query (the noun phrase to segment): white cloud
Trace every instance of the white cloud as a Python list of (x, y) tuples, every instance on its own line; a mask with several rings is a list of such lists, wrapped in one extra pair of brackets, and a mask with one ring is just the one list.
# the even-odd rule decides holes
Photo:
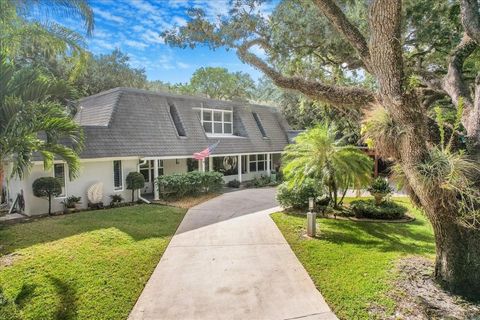
[(186, 69), (190, 68), (190, 65), (186, 63), (181, 62), (177, 62), (177, 66), (182, 69)]
[(120, 23), (124, 23), (125, 21), (126, 20), (122, 17), (115, 15), (111, 14), (110, 12), (104, 11), (98, 8), (94, 7), (93, 10), (95, 15), (97, 15), (106, 20), (113, 22)]
[(156, 44), (163, 44), (165, 43), (163, 37), (160, 36), (159, 33), (151, 30), (146, 30), (141, 36), (142, 39), (149, 43)]
[(98, 39), (94, 39), (93, 41), (92, 39), (92, 44), (95, 45), (100, 48), (110, 50), (110, 51), (115, 49), (116, 48), (116, 44), (108, 42), (104, 40)]
[(139, 49), (141, 49), (141, 50), (149, 46), (145, 43), (133, 40), (127, 40), (123, 42), (128, 46)]
[(132, 31), (138, 32), (142, 32), (145, 28), (143, 26), (139, 25), (135, 25), (132, 29), (134, 30)]
[(158, 8), (157, 8), (148, 2), (147, 1), (139, 0), (132, 0), (130, 3), (131, 5), (140, 10), (144, 13), (151, 13), (155, 14), (159, 12)]
[(185, 26), (187, 24), (187, 20), (181, 17), (177, 16), (176, 16), (173, 19), (172, 18), (173, 22), (179, 26)]

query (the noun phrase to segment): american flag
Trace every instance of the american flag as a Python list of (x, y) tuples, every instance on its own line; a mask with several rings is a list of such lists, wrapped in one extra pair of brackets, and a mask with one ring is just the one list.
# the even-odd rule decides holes
[(219, 141), (217, 141), (217, 142), (209, 146), (205, 149), (199, 152), (193, 154), (194, 159), (198, 160), (202, 160), (210, 156), (210, 155), (217, 146), (219, 143)]

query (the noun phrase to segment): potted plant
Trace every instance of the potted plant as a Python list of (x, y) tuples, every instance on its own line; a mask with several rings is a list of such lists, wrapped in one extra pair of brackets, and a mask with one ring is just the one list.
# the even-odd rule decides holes
[(368, 189), (367, 189), (374, 198), (375, 199), (375, 203), (377, 206), (380, 205), (384, 198), (388, 195), (393, 191), (388, 182), (386, 179), (379, 177), (375, 179), (374, 179), (372, 183)]
[(112, 194), (114, 195), (110, 195), (111, 200), (110, 205), (110, 207), (117, 207), (124, 199), (122, 195), (118, 194)]
[(81, 197), (71, 196), (69, 197), (68, 197), (62, 202), (64, 205), (64, 212), (67, 213), (79, 209), (79, 205), (81, 200)]

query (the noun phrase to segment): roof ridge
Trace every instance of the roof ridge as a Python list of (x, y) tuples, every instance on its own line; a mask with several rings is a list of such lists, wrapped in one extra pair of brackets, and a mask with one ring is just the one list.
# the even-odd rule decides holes
[(140, 93), (158, 96), (165, 97), (180, 98), (184, 98), (192, 100), (207, 101), (217, 102), (224, 103), (229, 105), (238, 106), (250, 106), (266, 108), (277, 110), (279, 109), (274, 106), (264, 105), (246, 102), (238, 101), (225, 100), (213, 99), (204, 97), (188, 95), (173, 93), (165, 91), (153, 91), (145, 89), (134, 88), (126, 87), (116, 87), (111, 89), (86, 97), (79, 99), (79, 103), (87, 99), (99, 97), (104, 95), (113, 93), (117, 91), (124, 92)]

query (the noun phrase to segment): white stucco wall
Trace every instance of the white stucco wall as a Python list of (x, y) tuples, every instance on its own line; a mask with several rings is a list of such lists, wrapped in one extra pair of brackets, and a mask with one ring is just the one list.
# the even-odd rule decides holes
[[(107, 206), (110, 202), (110, 195), (115, 194), (121, 194), (127, 202), (131, 200), (131, 190), (127, 190), (125, 180), (128, 173), (133, 171), (137, 171), (139, 158), (129, 157), (131, 158), (104, 159), (82, 160), (79, 177), (71, 181), (67, 177), (66, 186), (66, 196), (61, 198), (56, 198), (52, 200), (52, 212), (64, 210), (62, 202), (67, 196), (78, 196), (82, 197), (81, 206), (86, 208), (88, 204), (87, 191), (89, 187), (98, 182), (103, 182), (103, 203)], [(34, 215), (43, 214), (48, 212), (48, 200), (33, 196), (32, 185), (35, 179), (44, 176), (53, 176), (53, 169), (45, 171), (42, 163), (35, 163), (30, 172), (24, 179), (9, 179), (8, 186), (9, 198), (14, 201), (17, 194), (23, 191), (25, 202), (25, 213), (28, 215)], [(187, 172), (187, 158), (181, 158), (177, 159), (164, 159), (164, 175)], [(119, 191), (114, 190), (113, 160), (122, 160), (122, 168), (123, 190)], [(252, 179), (257, 176), (267, 175), (266, 171), (245, 173), (242, 176), (242, 181), (247, 181)], [(224, 176), (225, 183), (238, 178), (238, 175)], [(274, 166), (279, 160), (279, 155), (273, 155)], [(150, 190), (143, 190), (143, 192), (153, 192)], [(68, 167), (66, 174), (68, 177)]]
[[(87, 191), (89, 187), (98, 182), (103, 182), (103, 203), (107, 206), (110, 202), (110, 195), (115, 194), (121, 194), (127, 202), (131, 200), (131, 190), (127, 190), (125, 180), (128, 173), (137, 170), (138, 159), (123, 159), (119, 158), (122, 162), (122, 170), (123, 190), (119, 191), (114, 191), (113, 162), (114, 159), (101, 160), (82, 162), (80, 170), (79, 177), (71, 181), (67, 177), (66, 186), (66, 197), (71, 196), (81, 196), (81, 207), (86, 208), (88, 204)], [(17, 179), (10, 181), (9, 186), (12, 197), (23, 189), (25, 202), (25, 213), (28, 215), (34, 215), (43, 214), (48, 212), (48, 201), (42, 198), (38, 198), (33, 195), (32, 189), (32, 185), (35, 179), (45, 176), (53, 176), (53, 170), (45, 171), (42, 164), (39, 163), (34, 165), (29, 174), (21, 182)], [(63, 210), (62, 202), (65, 197), (52, 199), (52, 212)]]

